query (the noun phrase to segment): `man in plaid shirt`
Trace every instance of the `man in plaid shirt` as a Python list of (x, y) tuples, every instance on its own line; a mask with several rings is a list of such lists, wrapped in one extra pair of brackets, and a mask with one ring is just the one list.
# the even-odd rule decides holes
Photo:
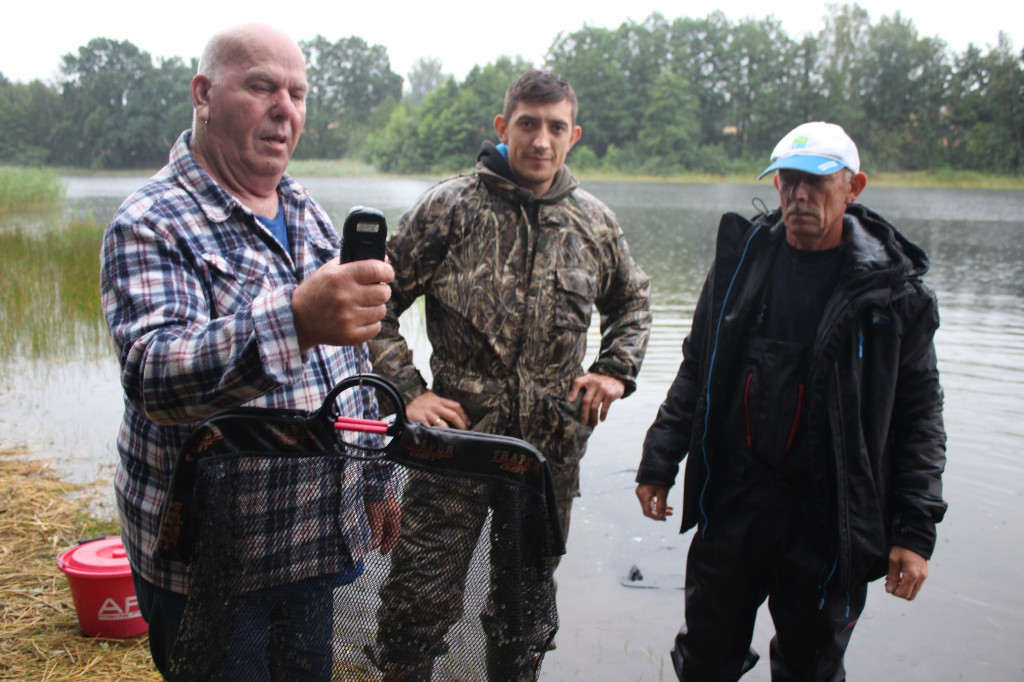
[[(315, 410), (338, 380), (370, 368), (365, 342), (378, 333), (394, 271), (381, 260), (339, 264), (340, 239), (324, 211), (285, 171), (305, 122), (306, 70), (302, 52), (293, 40), (268, 25), (245, 25), (223, 31), (209, 40), (190, 88), (195, 110), (192, 128), (179, 137), (164, 168), (124, 202), (105, 233), (102, 254), (101, 295), (108, 326), (120, 361), (126, 408), (117, 444), (121, 462), (114, 477), (123, 535), (156, 666), (165, 673), (186, 600), (186, 565), (154, 557), (162, 504), (180, 445), (198, 421), (222, 409), (240, 405)], [(338, 509), (339, 523), (353, 568), (367, 549), (389, 550), (397, 538), (399, 523), (385, 465), (349, 463), (342, 485), (360, 489), (366, 513)], [(340, 573), (284, 592), (280, 598), (320, 604), (329, 638), (333, 588), (343, 580)], [(375, 408), (371, 391), (347, 391), (338, 405), (342, 413), (360, 417)], [(295, 638), (297, 627), (316, 628), (316, 623), (289, 623), (284, 642)], [(323, 667), (296, 672), (308, 680), (325, 676)], [(253, 652), (253, 657), (272, 667), (274, 652)], [(337, 557), (302, 557), (306, 560), (337, 566)], [(330, 665), (329, 640), (318, 666)]]

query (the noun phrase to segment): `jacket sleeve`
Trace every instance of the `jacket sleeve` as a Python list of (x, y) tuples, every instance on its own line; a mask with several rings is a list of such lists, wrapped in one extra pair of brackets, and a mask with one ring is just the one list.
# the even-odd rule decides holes
[(614, 377), (622, 381), (625, 386), (624, 398), (636, 390), (636, 381), (648, 343), (652, 324), (650, 305), (650, 280), (632, 257), (622, 229), (612, 215), (607, 218), (615, 236), (611, 248), (610, 260), (614, 263), (609, 284), (596, 304), (601, 316), (601, 348), (589, 371)]
[(679, 466), (689, 449), (702, 378), (703, 341), (706, 331), (712, 275), (709, 274), (697, 304), (690, 333), (683, 342), (683, 360), (652, 425), (650, 426), (644, 441), (642, 459), (636, 477), (636, 483), (648, 483), (672, 486), (678, 474)]
[(413, 361), (413, 354), (401, 332), (399, 318), (413, 303), (429, 289), (434, 273), (444, 259), (447, 248), (451, 193), (446, 193), (441, 185), (428, 192), (407, 212), (402, 216), (388, 246), (388, 256), (396, 274), (391, 284), (392, 294), (387, 306), (380, 333), (368, 343), (374, 371), (394, 383), (407, 402), (427, 391), (426, 383)]
[(936, 543), (936, 524), (942, 520), (947, 506), (943, 499), (941, 478), (946, 462), (945, 449), (946, 439), (942, 415), (943, 391), (940, 384), (933, 338), (939, 323), (937, 304), (934, 294), (923, 285), (918, 284), (922, 291), (914, 298), (922, 303), (910, 310), (903, 336), (891, 431), (891, 470), (889, 486), (892, 517), (890, 532), (890, 544), (905, 547), (929, 559)]

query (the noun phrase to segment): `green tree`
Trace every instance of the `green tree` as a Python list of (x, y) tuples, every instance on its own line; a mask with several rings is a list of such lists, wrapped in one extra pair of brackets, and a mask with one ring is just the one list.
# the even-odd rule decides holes
[(491, 64), (471, 69), (466, 78), (453, 92), (441, 93), (439, 89), (429, 95), (422, 108), (418, 135), (431, 149), (430, 170), (450, 170), (473, 167), (481, 142), (486, 139), (497, 141), (493, 125), (494, 117), (503, 111), (505, 90), (523, 73), (533, 66), (522, 59), (503, 56)]
[(953, 143), (954, 147), (960, 144), (972, 126), (986, 118), (991, 110), (988, 90), (991, 80), (990, 66), (987, 58), (976, 45), (970, 43), (962, 55), (957, 56), (954, 62), (955, 77), (952, 81), (951, 90), (952, 101), (950, 115), (954, 136)]
[(60, 95), (54, 89), (38, 80), (25, 84), (10, 82), (0, 76), (0, 126), (6, 133), (0, 140), (0, 162), (15, 165), (43, 165), (51, 161), (50, 136), (62, 117), (62, 106)]
[(128, 148), (138, 150), (143, 157), (132, 161), (129, 165), (138, 167), (163, 165), (167, 160), (169, 150), (181, 132), (192, 125), (193, 105), (190, 93), (190, 82), (198, 67), (195, 60), (186, 66), (179, 57), (173, 57), (161, 60), (137, 86), (128, 101), (125, 111), (127, 125), (121, 134)]
[(185, 69), (177, 59), (165, 60), (157, 69), (148, 54), (129, 42), (96, 37), (75, 54), (64, 55), (61, 70), (61, 80), (64, 115), (53, 136), (52, 158), (55, 162), (90, 168), (127, 168), (150, 167), (166, 162), (168, 145), (167, 129), (188, 127), (186, 112), (191, 112), (189, 88), (191, 70)]
[(662, 71), (651, 89), (650, 104), (645, 112), (637, 140), (637, 150), (648, 159), (646, 166), (651, 172), (672, 173), (703, 169), (698, 168), (698, 150), (700, 138), (699, 101), (690, 91), (690, 87), (682, 77), (669, 71)]
[[(618, 46), (616, 60), (626, 79), (629, 106), (635, 111), (645, 111), (650, 103), (651, 92), (667, 64), (669, 24), (660, 13), (654, 13), (641, 23), (630, 21), (622, 24), (615, 33)], [(622, 142), (635, 139), (642, 124), (640, 117), (627, 115), (615, 131), (616, 135)], [(588, 106), (593, 106), (599, 102), (588, 101)]]
[(618, 58), (620, 50), (616, 32), (603, 28), (586, 27), (568, 35), (560, 33), (549, 50), (546, 60), (546, 68), (565, 77), (576, 92), (579, 102), (577, 122), (582, 128), (586, 144), (599, 156), (603, 156), (611, 143), (633, 142), (630, 132), (637, 130), (645, 103), (637, 103), (631, 96), (629, 79)]
[(442, 71), (442, 60), (432, 57), (421, 57), (414, 62), (408, 76), (410, 86), (409, 97), (411, 104), (415, 107), (420, 106), (427, 95), (440, 85), (444, 77)]
[[(785, 128), (786, 124), (790, 124), (794, 121), (808, 121), (822, 119), (833, 120), (825, 111), (824, 78), (818, 67), (819, 61), (819, 41), (807, 34), (793, 49), (791, 76), (788, 92), (789, 109), (786, 113), (789, 117), (788, 122), (780, 124), (777, 109), (767, 109), (764, 114), (776, 120), (776, 130), (787, 130), (793, 127)], [(781, 137), (785, 132), (781, 132), (775, 137)]]
[(816, 118), (840, 124), (854, 139), (867, 143), (868, 132), (863, 105), (865, 86), (862, 80), (861, 56), (867, 52), (870, 26), (869, 14), (858, 5), (845, 5), (831, 4), (825, 18), (825, 28), (819, 35), (817, 41), (817, 71), (822, 79), (819, 90), (822, 100), (814, 116), (808, 116), (807, 121)]
[(756, 20), (745, 19), (730, 30), (729, 48), (723, 61), (727, 73), (731, 74), (726, 87), (729, 105), (729, 116), (725, 121), (734, 127), (736, 132), (733, 138), (733, 156), (743, 159), (752, 153), (762, 158), (792, 125), (788, 121), (780, 131), (778, 116), (770, 116), (767, 112), (788, 112), (792, 102), (790, 85), (796, 47), (775, 19)]
[(479, 136), (494, 139), (493, 118), (503, 111), (505, 94), (511, 84), (526, 72), (534, 68), (532, 63), (519, 57), (502, 56), (489, 65), (472, 68), (461, 85), (461, 89), (472, 92), (478, 103), (478, 110), (473, 116), (477, 123)]
[(897, 13), (883, 18), (869, 30), (868, 49), (860, 67), (863, 74), (863, 111), (869, 124), (867, 141), (874, 154), (876, 167), (891, 169), (903, 167), (913, 169), (933, 167), (938, 159), (940, 141), (946, 136), (941, 128), (941, 117), (950, 70), (944, 43), (935, 39), (920, 39), (911, 21)]
[(369, 46), (362, 38), (354, 36), (340, 39), (333, 43), (318, 34), (313, 40), (299, 42), (306, 60), (308, 85), (305, 130), (295, 154), (302, 158), (337, 158), (356, 150), (369, 131), (369, 124), (375, 112), (385, 103), (397, 101), (401, 97), (402, 78), (391, 70), (386, 48), (380, 45)]
[[(974, 46), (955, 56), (941, 40), (919, 36), (912, 23), (897, 12), (874, 23), (858, 4), (830, 4), (822, 32), (792, 41), (773, 17), (731, 22), (718, 10), (702, 18), (680, 17), (670, 20), (655, 12), (641, 22), (628, 20), (615, 29), (587, 27), (557, 36), (546, 55), (545, 67), (566, 77), (577, 91), (584, 134), (571, 163), (620, 171), (670, 172), (681, 169), (744, 170), (764, 157), (777, 139), (798, 122), (824, 119), (841, 124), (857, 142), (868, 169), (957, 167), (1007, 173), (1024, 171), (1024, 56), (1005, 33), (986, 53)], [(508, 85), (531, 65), (506, 57), (472, 70), (463, 82), (442, 75), (440, 59), (420, 58), (409, 73), (409, 97), (402, 98), (402, 78), (391, 72), (386, 50), (354, 36), (333, 43), (319, 36), (303, 44), (310, 84), (306, 129), (296, 154), (300, 157), (360, 156), (383, 169), (401, 172), (446, 171), (471, 167), (482, 139), (494, 139), (492, 122)], [(27, 164), (48, 163), (100, 168), (149, 167), (162, 164), (176, 135), (189, 124), (192, 110), (188, 84), (196, 68), (175, 57), (157, 62), (131, 44), (98, 37), (64, 58), (57, 85), (12, 83), (0, 74), (0, 123), (7, 133), (0, 145), (0, 162)]]
[(419, 108), (405, 102), (393, 111), (384, 130), (371, 136), (367, 146), (367, 160), (383, 170), (401, 172), (446, 172), (473, 167), (480, 144), (485, 139), (496, 140), (493, 125), (494, 116), (502, 111), (505, 91), (512, 82), (533, 66), (528, 62), (503, 56), (490, 65), (473, 67), (462, 84), (449, 76), (426, 97)]
[(1003, 173), (1020, 173), (1024, 168), (1024, 77), (1024, 51), (1015, 54), (1008, 34), (1000, 33), (997, 43), (984, 56), (976, 46), (971, 45), (957, 61), (955, 68), (956, 76), (950, 108), (952, 165), (960, 167)]
[(417, 135), (417, 122), (415, 109), (409, 102), (403, 102), (394, 108), (384, 126), (370, 134), (362, 153), (363, 159), (382, 171), (400, 173), (411, 173), (421, 171), (429, 165), (423, 154), (424, 148), (419, 142)]
[(729, 85), (733, 75), (728, 67), (728, 53), (731, 41), (731, 24), (721, 11), (715, 11), (700, 19), (681, 17), (673, 21), (668, 42), (669, 50), (668, 64), (670, 69), (691, 86), (700, 103), (699, 116), (702, 146), (710, 146), (725, 143), (732, 131), (729, 108)]
[(421, 147), (419, 155), (424, 165), (417, 170), (434, 170), (442, 172), (466, 167), (471, 164), (477, 147), (485, 134), (487, 117), (481, 110), (481, 104), (477, 96), (469, 89), (458, 84), (453, 80), (449, 80), (429, 94), (420, 109), (415, 135)]
[(1019, 173), (1024, 169), (1024, 68), (1024, 50), (1017, 54), (1012, 51), (1010, 35), (1002, 31), (997, 47), (992, 51), (990, 62), (992, 75), (990, 91), (993, 101), (994, 121), (1006, 143), (998, 171)]

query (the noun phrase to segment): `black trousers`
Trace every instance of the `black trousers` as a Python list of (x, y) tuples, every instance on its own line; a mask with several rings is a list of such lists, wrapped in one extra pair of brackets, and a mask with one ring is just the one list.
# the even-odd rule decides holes
[(150, 649), (155, 666), (166, 680), (191, 679), (195, 669), (209, 672), (201, 678), (213, 682), (241, 680), (248, 682), (268, 682), (272, 680), (330, 680), (332, 667), (331, 643), (334, 608), (334, 589), (353, 580), (356, 573), (311, 579), (295, 584), (268, 588), (245, 596), (234, 604), (233, 630), (222, 640), (214, 640), (205, 654), (217, 658), (204, 660), (193, 666), (191, 661), (177, 661), (187, 672), (172, 670), (176, 643), (182, 625), (188, 617), (187, 597), (152, 584), (133, 571), (132, 576), (142, 615), (147, 622)]
[(759, 657), (750, 647), (757, 609), (767, 599), (776, 634), (770, 643), (772, 681), (844, 681), (843, 657), (854, 627), (864, 607), (867, 588), (865, 583), (846, 593), (828, 587), (835, 566), (835, 545), (827, 540), (822, 519), (813, 517), (806, 508), (807, 491), (791, 485), (767, 467), (753, 464), (740, 471), (732, 471), (725, 492), (718, 495), (707, 523), (699, 527), (690, 547), (686, 568), (685, 623), (676, 638), (673, 659), (679, 679), (691, 682), (737, 680), (755, 664)]

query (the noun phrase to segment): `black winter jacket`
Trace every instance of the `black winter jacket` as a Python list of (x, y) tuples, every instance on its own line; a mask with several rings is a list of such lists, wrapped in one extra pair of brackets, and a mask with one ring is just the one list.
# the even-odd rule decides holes
[[(940, 490), (945, 460), (945, 435), (942, 418), (942, 394), (932, 339), (939, 323), (936, 296), (920, 279), (929, 266), (926, 255), (879, 215), (856, 203), (847, 208), (844, 227), (845, 259), (839, 282), (827, 305), (815, 340), (806, 393), (806, 434), (809, 451), (823, 453), (813, 479), (822, 482), (807, 491), (817, 510), (835, 523), (836, 568), (830, 582), (845, 589), (886, 575), (890, 548), (899, 544), (929, 559), (935, 545), (935, 527), (947, 509)], [(747, 336), (757, 319), (776, 253), (784, 240), (785, 230), (778, 210), (750, 221), (736, 214), (725, 214), (720, 223), (715, 260), (704, 285), (683, 350), (684, 360), (646, 437), (636, 482), (672, 486), (683, 458), (689, 453), (684, 486), (682, 532), (699, 525), (702, 533), (715, 520), (707, 518), (705, 497), (730, 480), (724, 473), (721, 421), (738, 384), (733, 372)]]

